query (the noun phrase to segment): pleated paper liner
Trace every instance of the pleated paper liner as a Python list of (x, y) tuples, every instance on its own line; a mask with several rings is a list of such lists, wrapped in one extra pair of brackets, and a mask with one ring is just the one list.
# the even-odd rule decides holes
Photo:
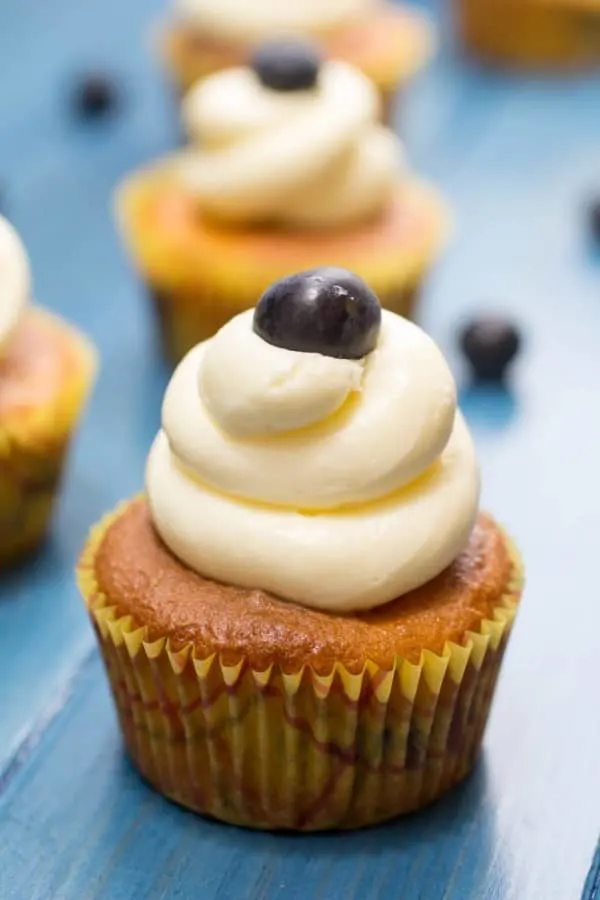
[(518, 552), (509, 544), (513, 564), (512, 575), (491, 620), (483, 620), (479, 632), (466, 632), (462, 645), (447, 643), (441, 656), (424, 650), (418, 665), (399, 658), (389, 671), (368, 662), (360, 674), (352, 674), (339, 664), (326, 676), (307, 666), (292, 674), (275, 665), (256, 672), (243, 657), (234, 663), (215, 655), (198, 659), (192, 646), (175, 646), (166, 638), (148, 641), (146, 629), (129, 616), (124, 616), (99, 589), (95, 576), (95, 555), (107, 530), (123, 508), (95, 527), (78, 569), (79, 584), (97, 634), (127, 748), (142, 775), (167, 797), (195, 811), (233, 824), (268, 829), (315, 830), (367, 826), (425, 806), (468, 774), (479, 751), (496, 682), (521, 593), (522, 577)]
[(451, 228), (449, 214), (439, 195), (428, 186), (412, 179), (400, 187), (386, 218), (349, 229), (293, 231), (215, 226), (201, 219), (193, 199), (173, 175), (173, 162), (168, 160), (128, 178), (117, 194), (116, 210), (120, 228), (136, 268), (148, 286), (158, 315), (159, 327), (166, 355), (177, 362), (191, 347), (210, 336), (236, 314), (255, 305), (265, 288), (287, 274), (321, 265), (345, 266), (360, 275), (379, 296), (382, 305), (404, 316), (412, 316), (422, 281), (446, 242)]
[(46, 319), (51, 326), (69, 335), (72, 342), (74, 369), (72, 377), (67, 380), (57, 396), (33, 409), (0, 419), (0, 565), (9, 564), (36, 547), (45, 536), (52, 513), (72, 435), (94, 380), (96, 365), (95, 351), (90, 343), (74, 329), (44, 311), (36, 309), (33, 315)]

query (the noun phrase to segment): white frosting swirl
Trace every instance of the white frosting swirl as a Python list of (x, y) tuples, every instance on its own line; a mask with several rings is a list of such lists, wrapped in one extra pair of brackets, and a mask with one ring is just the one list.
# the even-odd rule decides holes
[(167, 390), (163, 407), (163, 425), (150, 454), (147, 472), (148, 496), (156, 528), (175, 555), (205, 576), (231, 584), (268, 590), (282, 598), (335, 612), (379, 606), (428, 581), (451, 563), (468, 540), (477, 512), (479, 492), (478, 468), (470, 435), (457, 409), (453, 378), (438, 348), (417, 326), (384, 310), (378, 347), (361, 362), (288, 351), (269, 345), (252, 333), (252, 310), (234, 319), (210, 341), (193, 349), (178, 367)]
[[(235, 438), (256, 437), (299, 429), (328, 418), (342, 406), (351, 392), (360, 389), (364, 363), (360, 361), (285, 350), (267, 343), (254, 333), (252, 326), (253, 309), (234, 318), (204, 347), (200, 372), (200, 389), (207, 412), (227, 434)], [(168, 408), (174, 414), (173, 429), (180, 434), (181, 418), (177, 403), (169, 399)], [(236, 469), (236, 461), (232, 459), (226, 464), (228, 468)], [(196, 366), (197, 360), (191, 354), (189, 366)]]
[(387, 202), (399, 174), (401, 153), (399, 142), (392, 132), (378, 124), (380, 102), (376, 89), (364, 75), (345, 62), (324, 63), (314, 89), (280, 92), (264, 87), (251, 69), (240, 68), (219, 72), (195, 86), (184, 100), (183, 115), (187, 130), (196, 145), (180, 156), (178, 164), (181, 177), (198, 199), (203, 212), (234, 221), (274, 221), (287, 224), (323, 226), (350, 223), (376, 214)]
[(309, 36), (322, 34), (350, 24), (365, 14), (373, 4), (375, 0), (176, 0), (176, 11), (187, 21), (204, 34), (221, 40), (248, 43), (256, 43), (277, 37), (294, 35)]
[(29, 299), (31, 287), (30, 271), (28, 257), (19, 235), (6, 219), (0, 216), (0, 346), (7, 341), (18, 324), (24, 309)]

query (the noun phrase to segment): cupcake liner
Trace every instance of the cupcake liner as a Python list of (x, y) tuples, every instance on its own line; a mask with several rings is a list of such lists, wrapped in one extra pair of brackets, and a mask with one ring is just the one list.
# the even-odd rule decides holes
[(8, 564), (34, 548), (44, 537), (51, 517), (73, 431), (88, 395), (95, 369), (95, 356), (91, 345), (73, 330), (72, 337), (77, 346), (79, 368), (54, 400), (28, 412), (26, 416), (16, 415), (0, 422), (0, 565)]
[(230, 228), (202, 219), (194, 202), (173, 173), (173, 160), (167, 159), (132, 176), (119, 189), (116, 200), (117, 220), (133, 261), (153, 298), (167, 355), (177, 361), (194, 345), (215, 333), (229, 318), (253, 306), (268, 285), (289, 273), (321, 265), (338, 265), (353, 269), (374, 289), (383, 305), (402, 315), (412, 316), (420, 286), (448, 238), (452, 226), (447, 208), (435, 190), (413, 178), (399, 185), (382, 217), (351, 228), (318, 231), (259, 228)]
[[(261, 292), (248, 299), (247, 306), (240, 305), (239, 296), (226, 294), (222, 290), (217, 296), (209, 291), (193, 290), (163, 290), (150, 287), (149, 295), (155, 311), (163, 353), (167, 358), (177, 363), (195, 345), (209, 338), (243, 309), (253, 306)], [(391, 289), (386, 293), (378, 293), (382, 306), (411, 319), (418, 302), (422, 286), (422, 278), (415, 283), (402, 288)], [(266, 278), (265, 285), (270, 282)]]
[(513, 0), (509, 3), (490, 2), (482, 4), (480, 0), (459, 0), (457, 4), (460, 28), (465, 44), (477, 54), (494, 62), (526, 68), (541, 69), (545, 68), (576, 69), (600, 65), (600, 14), (586, 2), (579, 3), (568, 0), (540, 3), (529, 0)]
[(95, 553), (118, 511), (102, 521), (93, 532), (78, 569), (79, 584), (97, 634), (128, 752), (143, 776), (167, 797), (197, 812), (237, 825), (268, 829), (319, 830), (370, 825), (422, 807), (460, 781), (471, 769), (480, 747), (499, 669), (517, 608), (522, 582), (518, 552), (510, 545), (514, 572), (490, 620), (483, 620), (479, 632), (466, 632), (462, 644), (447, 643), (442, 654), (423, 651), (417, 664), (398, 658), (389, 671), (369, 661), (357, 675), (338, 664), (326, 675), (307, 665), (291, 673), (274, 664), (262, 672), (252, 668), (248, 660), (215, 654), (199, 659), (192, 645), (174, 645), (167, 637), (149, 640), (147, 630), (130, 616), (124, 616), (99, 589), (94, 573)]

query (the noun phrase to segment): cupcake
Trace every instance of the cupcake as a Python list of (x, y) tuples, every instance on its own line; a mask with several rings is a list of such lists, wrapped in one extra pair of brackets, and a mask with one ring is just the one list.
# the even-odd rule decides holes
[(18, 235), (6, 220), (0, 216), (0, 566), (9, 563), (36, 546), (46, 533), (70, 440), (91, 386), (95, 368), (95, 353), (87, 340), (63, 321), (40, 308), (29, 305), (30, 277), (28, 258)]
[(79, 564), (79, 584), (97, 634), (128, 752), (143, 776), (164, 795), (193, 810), (235, 824), (259, 828), (309, 830), (366, 826), (425, 806), (465, 777), (476, 759), (520, 595), (521, 568), (517, 551), (497, 523), (479, 510), (479, 471), (469, 432), (457, 408), (454, 380), (438, 348), (414, 323), (381, 309), (376, 296), (357, 276), (334, 267), (290, 276), (268, 289), (255, 308), (239, 315), (183, 359), (166, 391), (161, 428), (149, 455), (145, 494), (123, 504), (94, 529)]
[(404, 86), (430, 58), (434, 44), (431, 26), (423, 14), (406, 7), (378, 0), (285, 0), (256, 0), (252, 3), (236, 0), (178, 0), (173, 21), (161, 33), (159, 47), (163, 61), (179, 91), (183, 94), (198, 80), (218, 71), (243, 64), (252, 48), (267, 41), (293, 37), (318, 40), (328, 57), (347, 61), (361, 70), (377, 86), (385, 115), (390, 117), (398, 85)]
[(579, 69), (600, 65), (600, 43), (597, 36), (600, 19), (600, 3), (595, 0), (487, 0), (459, 0), (457, 7), (459, 27), (465, 46), (484, 59), (505, 65), (537, 69)]
[(447, 211), (435, 191), (406, 173), (398, 139), (378, 122), (378, 96), (372, 84), (358, 70), (344, 62), (320, 62), (312, 47), (298, 43), (269, 45), (257, 52), (252, 66), (220, 72), (197, 85), (185, 99), (184, 117), (190, 137), (189, 148), (127, 178), (118, 194), (117, 207), (123, 237), (155, 303), (167, 355), (177, 360), (242, 310), (250, 308), (270, 283), (295, 271), (331, 263), (352, 268), (372, 285), (384, 306), (408, 316), (424, 275), (446, 238), (448, 223)]

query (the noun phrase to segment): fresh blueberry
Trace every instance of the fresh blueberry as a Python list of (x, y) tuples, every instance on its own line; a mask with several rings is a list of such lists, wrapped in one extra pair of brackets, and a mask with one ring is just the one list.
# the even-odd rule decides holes
[(116, 84), (110, 76), (99, 73), (91, 73), (81, 78), (75, 89), (74, 102), (76, 112), (83, 117), (90, 118), (102, 117), (114, 111), (119, 101), (119, 92)]
[(497, 316), (484, 316), (474, 320), (463, 329), (460, 336), (460, 344), (476, 378), (483, 381), (502, 381), (509, 366), (517, 354), (521, 345), (521, 337), (517, 328), (510, 320)]
[(289, 40), (264, 44), (254, 53), (251, 63), (253, 69), (263, 86), (276, 91), (287, 92), (308, 90), (314, 88), (317, 82), (321, 63), (321, 58), (315, 46), (307, 41)]
[(381, 308), (377, 296), (358, 276), (342, 268), (325, 267), (310, 270), (284, 278), (270, 286), (260, 299), (255, 310), (253, 326), (255, 332), (268, 343), (290, 350), (316, 353), (337, 358), (360, 359), (376, 347), (381, 321)]

